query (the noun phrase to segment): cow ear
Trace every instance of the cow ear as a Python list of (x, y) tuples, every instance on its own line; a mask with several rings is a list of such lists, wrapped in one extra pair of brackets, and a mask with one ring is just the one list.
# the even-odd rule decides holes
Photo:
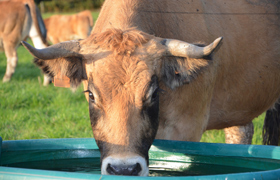
[(62, 76), (67, 76), (70, 80), (70, 84), (72, 88), (76, 88), (80, 84), (83, 79), (87, 79), (85, 71), (84, 66), (83, 56), (79, 53), (80, 51), (80, 40), (74, 40), (72, 41), (68, 41), (56, 44), (43, 49), (37, 49), (33, 47), (29, 44), (23, 41), (21, 42), (24, 46), (35, 58), (34, 62), (42, 69), (44, 73), (49, 75), (49, 76), (53, 77), (59, 74)]
[[(42, 73), (48, 74), (51, 78), (58, 76), (63, 77), (65, 76), (69, 78), (70, 82), (70, 87), (75, 89), (75, 88), (79, 86), (82, 81), (82, 80), (87, 79), (84, 67), (84, 65), (82, 57), (73, 56), (71, 57), (65, 57), (56, 59), (48, 60), (41, 60), (43, 59), (34, 58), (34, 63), (44, 72)], [(67, 87), (66, 85), (62, 85), (62, 86)]]
[(182, 85), (191, 83), (198, 76), (212, 63), (212, 55), (220, 46), (223, 38), (219, 37), (210, 44), (206, 46), (202, 44), (192, 44), (182, 41), (174, 39), (161, 39), (160, 43), (165, 46), (166, 50), (165, 55), (162, 59), (161, 72), (161, 78), (164, 83), (169, 87), (173, 89)]
[(162, 62), (160, 75), (161, 79), (169, 88), (174, 89), (185, 84), (188, 84), (195, 80), (212, 62), (212, 55), (211, 55), (198, 59), (195, 58), (183, 57), (167, 56), (162, 58)]

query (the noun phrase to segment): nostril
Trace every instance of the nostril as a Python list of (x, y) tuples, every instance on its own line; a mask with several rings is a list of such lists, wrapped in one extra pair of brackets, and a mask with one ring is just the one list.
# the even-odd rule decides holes
[(142, 169), (140, 164), (138, 163), (137, 163), (133, 165), (123, 166), (125, 165), (113, 165), (109, 163), (107, 166), (106, 170), (108, 174), (115, 175), (132, 175), (136, 176), (140, 174), (139, 173)]
[(132, 174), (130, 175), (138, 175), (139, 173), (142, 169), (140, 164), (138, 162), (134, 167), (132, 171)]
[(109, 174), (115, 175), (115, 171), (111, 165), (110, 163), (109, 163), (106, 169), (106, 170), (108, 173)]

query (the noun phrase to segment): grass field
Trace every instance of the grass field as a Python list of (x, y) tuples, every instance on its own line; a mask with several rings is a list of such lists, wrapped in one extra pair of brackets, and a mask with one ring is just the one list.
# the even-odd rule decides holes
[[(87, 102), (82, 92), (83, 90), (81, 86), (74, 93), (69, 89), (54, 87), (52, 84), (47, 87), (42, 86), (43, 77), (40, 71), (32, 62), (32, 56), (21, 46), (17, 50), (19, 59), (18, 65), (14, 75), (10, 83), (2, 83), (2, 79), (4, 75), (6, 67), (6, 58), (3, 52), (0, 53), (0, 131), (0, 136), (5, 140), (37, 139), (50, 138), (74, 138), (93, 137), (90, 125)], [(203, 134), (202, 142), (206, 142), (225, 143), (225, 138), (222, 130), (211, 130)], [(254, 120), (255, 130), (255, 134), (253, 138), (253, 144), (261, 144), (262, 140), (261, 136), (264, 114)], [(98, 15), (98, 11), (92, 13), (95, 21)], [(46, 18), (53, 14), (47, 13), (49, 14), (43, 14), (43, 18)]]

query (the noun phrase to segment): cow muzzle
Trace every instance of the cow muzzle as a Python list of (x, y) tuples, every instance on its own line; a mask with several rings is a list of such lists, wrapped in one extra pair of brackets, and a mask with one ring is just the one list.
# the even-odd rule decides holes
[(149, 172), (149, 171), (146, 160), (142, 157), (141, 156), (125, 157), (122, 158), (110, 156), (103, 159), (102, 163), (101, 172), (101, 173), (105, 175), (119, 175), (138, 176), (148, 176)]

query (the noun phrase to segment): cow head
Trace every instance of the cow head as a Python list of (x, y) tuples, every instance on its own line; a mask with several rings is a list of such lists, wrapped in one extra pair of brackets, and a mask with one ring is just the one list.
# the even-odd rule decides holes
[[(102, 174), (131, 175), (137, 175), (144, 176), (148, 175), (148, 151), (154, 139), (158, 129), (159, 99), (159, 93), (161, 90), (158, 82), (163, 81), (165, 85), (173, 89), (186, 83), (190, 83), (196, 73), (207, 66), (211, 60), (207, 59), (218, 45), (222, 38), (219, 38), (210, 45), (203, 47), (172, 39), (163, 39), (149, 35), (135, 29), (131, 29), (124, 31), (117, 29), (111, 29), (99, 34), (93, 34), (88, 38), (84, 40), (70, 41), (57, 44), (41, 50), (34, 48), (23, 41), (23, 44), (37, 60), (35, 62), (47, 73), (53, 76), (60, 72), (70, 78), (71, 85), (75, 87), (83, 82), (87, 100), (88, 100), (90, 117), (93, 133), (101, 153)], [(182, 57), (187, 63), (181, 62), (182, 58), (178, 60), (174, 59), (175, 63), (171, 63), (163, 65), (162, 60), (167, 57)], [(188, 68), (183, 68), (184, 64), (188, 64)], [(179, 75), (177, 71), (181, 72)]]

